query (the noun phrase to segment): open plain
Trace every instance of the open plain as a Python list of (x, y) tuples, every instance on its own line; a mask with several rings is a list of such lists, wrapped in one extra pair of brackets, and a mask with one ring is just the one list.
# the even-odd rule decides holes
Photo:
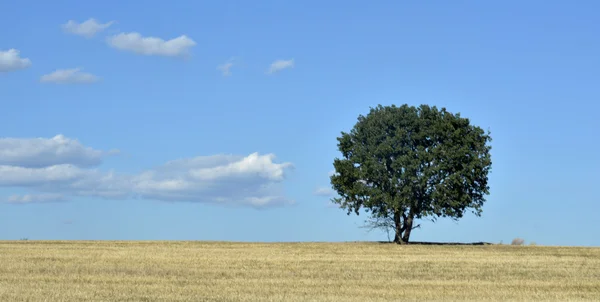
[(600, 248), (492, 245), (470, 246), (414, 245), (402, 246), (378, 243), (257, 243), (137, 241), (4, 241), (0, 243), (0, 301), (338, 301), (457, 300), (543, 300), (547, 301), (600, 300)]

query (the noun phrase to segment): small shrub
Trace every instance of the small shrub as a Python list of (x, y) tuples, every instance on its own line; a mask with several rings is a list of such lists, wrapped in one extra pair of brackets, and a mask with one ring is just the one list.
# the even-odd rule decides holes
[(537, 244), (537, 243), (533, 241), (528, 244), (531, 246), (536, 246)]
[(511, 245), (515, 245), (520, 246), (524, 244), (524, 239), (518, 238), (516, 238), (512, 240)]

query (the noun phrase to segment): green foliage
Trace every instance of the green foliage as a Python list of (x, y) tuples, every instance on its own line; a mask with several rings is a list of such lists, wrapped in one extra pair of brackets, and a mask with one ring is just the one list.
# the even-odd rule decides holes
[(468, 208), (477, 215), (481, 215), (481, 208), (485, 201), (485, 195), (489, 194), (488, 175), (491, 168), (490, 135), (480, 128), (470, 124), (470, 120), (448, 112), (445, 108), (439, 109), (425, 105), (410, 108), (408, 105), (384, 107), (380, 105), (371, 109), (367, 116), (359, 116), (357, 123), (349, 133), (342, 132), (338, 140), (338, 147), (343, 156), (334, 160), (335, 173), (331, 178), (331, 184), (340, 197), (331, 200), (350, 213), (354, 212), (358, 215), (362, 207), (374, 217), (388, 218), (394, 220), (396, 235), (395, 242), (402, 243), (408, 242), (414, 219), (448, 217), (460, 219)]

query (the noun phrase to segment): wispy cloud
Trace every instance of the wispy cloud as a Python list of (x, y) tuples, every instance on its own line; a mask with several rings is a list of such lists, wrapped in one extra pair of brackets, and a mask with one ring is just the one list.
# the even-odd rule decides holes
[[(316, 188), (313, 192), (314, 196), (328, 197), (332, 197), (337, 195), (337, 193), (332, 187), (328, 186), (321, 186)], [(338, 208), (339, 206), (329, 200), (327, 200), (326, 205), (329, 208)], [(332, 170), (328, 172), (328, 178), (336, 174), (335, 170)]]
[(271, 64), (267, 72), (269, 74), (271, 74), (276, 73), (285, 69), (292, 68), (295, 66), (294, 58), (289, 60), (277, 60), (272, 63)]
[(46, 83), (69, 84), (88, 84), (96, 82), (100, 80), (100, 78), (90, 73), (82, 72), (80, 68), (74, 68), (72, 69), (59, 69), (49, 74), (41, 76), (40, 82)]
[(0, 138), (0, 165), (5, 165), (28, 168), (39, 168), (66, 164), (81, 167), (90, 167), (99, 165), (106, 156), (116, 154), (119, 150), (103, 151), (82, 145), (78, 140), (65, 137), (64, 135), (57, 135), (51, 138), (12, 138), (8, 137)]
[(82, 23), (72, 20), (70, 20), (66, 23), (62, 25), (63, 30), (68, 33), (85, 37), (90, 38), (94, 36), (98, 33), (106, 29), (116, 22), (115, 21), (111, 21), (103, 24), (99, 22), (93, 18), (90, 18)]
[(217, 66), (217, 70), (221, 71), (222, 75), (225, 76), (230, 76), (231, 74), (231, 69), (234, 65), (234, 63), (235, 59), (233, 57), (226, 62), (222, 64)]
[(10, 49), (5, 51), (0, 50), (0, 72), (5, 72), (14, 71), (27, 68), (32, 64), (30, 59), (26, 58), (21, 58), (19, 50), (14, 49)]
[(114, 172), (106, 172), (92, 167), (100, 164), (102, 157), (112, 152), (98, 150), (82, 146), (78, 141), (60, 136), (50, 139), (0, 139), (0, 187), (25, 189), (33, 191), (37, 194), (15, 195), (10, 197), (8, 202), (17, 203), (46, 202), (56, 201), (73, 197), (98, 197), (110, 199), (143, 198), (151, 200), (196, 202), (259, 207), (290, 204), (294, 202), (285, 197), (280, 185), (289, 170), (293, 168), (291, 163), (275, 163), (275, 155), (254, 153), (246, 156), (224, 155), (201, 156), (192, 158), (175, 160), (137, 174), (126, 174)]
[(155, 37), (144, 37), (140, 34), (136, 32), (130, 33), (121, 33), (107, 38), (107, 43), (112, 47), (120, 50), (129, 51), (140, 55), (157, 56), (165, 56), (174, 57), (187, 55), (192, 47), (196, 45), (195, 41), (184, 35), (168, 40)]
[(7, 203), (19, 204), (41, 203), (54, 202), (58, 202), (65, 201), (64, 195), (59, 194), (55, 194), (48, 193), (44, 194), (38, 194), (12, 195), (8, 198)]
[(319, 187), (314, 190), (313, 194), (318, 196), (322, 196), (329, 197), (334, 195), (334, 190), (328, 187)]

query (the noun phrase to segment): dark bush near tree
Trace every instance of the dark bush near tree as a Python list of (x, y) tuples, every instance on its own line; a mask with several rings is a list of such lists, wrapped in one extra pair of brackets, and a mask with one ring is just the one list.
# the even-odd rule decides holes
[(524, 245), (524, 239), (520, 238), (516, 238), (512, 240), (511, 245), (516, 245), (521, 246), (519, 245)]

